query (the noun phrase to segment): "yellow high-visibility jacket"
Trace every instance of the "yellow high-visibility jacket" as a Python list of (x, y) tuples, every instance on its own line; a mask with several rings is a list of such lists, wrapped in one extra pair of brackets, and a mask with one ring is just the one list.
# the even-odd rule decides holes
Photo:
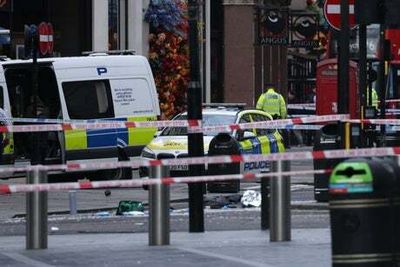
[[(378, 95), (375, 89), (376, 88), (372, 88), (371, 96), (372, 101), (372, 105), (373, 107), (378, 108), (379, 98), (378, 100)], [(369, 103), (369, 93), (367, 90), (367, 106)]]
[(258, 100), (256, 105), (256, 109), (259, 109), (269, 113), (272, 116), (277, 116), (282, 119), (285, 119), (287, 116), (287, 110), (285, 101), (282, 95), (276, 92), (273, 88), (269, 88), (265, 93), (261, 94), (261, 95)]

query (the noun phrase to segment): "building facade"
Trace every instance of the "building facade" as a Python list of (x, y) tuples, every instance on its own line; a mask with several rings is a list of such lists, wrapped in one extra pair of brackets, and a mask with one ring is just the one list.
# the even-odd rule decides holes
[(112, 49), (134, 49), (141, 55), (146, 49), (148, 29), (143, 21), (143, 11), (148, 4), (150, 0), (76, 0), (62, 1), (40, 0), (2, 0), (0, 3), (0, 27), (10, 30), (10, 42), (9, 47), (4, 46), (2, 53), (14, 58), (17, 56), (17, 51), (24, 43), (24, 25), (38, 24), (42, 22), (50, 22), (53, 26), (55, 32), (54, 36), (55, 52), (57, 56), (64, 56), (79, 55), (83, 51), (102, 51)]
[[(139, 54), (148, 56), (149, 25), (144, 20), (144, 14), (151, 0), (71, 0), (65, 1), (43, 0), (0, 0), (0, 27), (10, 30), (10, 42), (2, 41), (2, 53), (14, 58), (23, 58), (22, 53), (24, 42), (24, 25), (37, 24), (43, 21), (52, 23), (55, 32), (54, 37), (54, 50), (56, 56), (68, 56), (79, 55), (84, 51), (129, 50), (133, 49)], [(288, 85), (287, 74), (287, 48), (279, 46), (260, 46), (255, 44), (255, 7), (269, 1), (257, 0), (207, 0), (200, 2), (210, 5), (202, 8), (201, 19), (207, 22), (207, 8), (209, 8), (210, 23), (209, 32), (201, 37), (202, 59), (203, 66), (202, 71), (204, 93), (203, 99), (213, 102), (245, 102), (248, 107), (253, 107), (263, 89), (265, 82), (274, 82), (283, 95), (287, 96)], [(296, 0), (291, 4), (297, 7), (304, 6), (305, 0)], [(207, 35), (209, 39), (210, 56), (206, 57), (207, 41)], [(200, 23), (204, 30), (204, 23)]]

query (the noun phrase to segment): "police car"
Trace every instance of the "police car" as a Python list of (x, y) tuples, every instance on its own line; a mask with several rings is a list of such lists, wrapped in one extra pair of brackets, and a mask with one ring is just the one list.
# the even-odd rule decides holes
[[(273, 120), (271, 115), (261, 110), (249, 109), (243, 109), (244, 104), (211, 104), (203, 107), (202, 114), (204, 127), (211, 126), (258, 122)], [(234, 130), (228, 133), (235, 141), (238, 146), (238, 152), (241, 154), (265, 154), (283, 152), (285, 151), (283, 139), (280, 133), (275, 129), (245, 129), (243, 130)], [(141, 158), (152, 159), (179, 158), (188, 157), (188, 148), (187, 127), (166, 127), (142, 150)], [(253, 172), (257, 173), (269, 171), (269, 162), (262, 161), (260, 162), (247, 162), (240, 165), (240, 172)], [(207, 131), (203, 133), (204, 139), (204, 155), (209, 155), (210, 142), (220, 133), (213, 131)], [(184, 176), (188, 174), (188, 165), (170, 166), (170, 175), (174, 177)], [(187, 112), (179, 114), (172, 120), (187, 120)], [(140, 169), (140, 177), (148, 176), (148, 169), (144, 167)]]

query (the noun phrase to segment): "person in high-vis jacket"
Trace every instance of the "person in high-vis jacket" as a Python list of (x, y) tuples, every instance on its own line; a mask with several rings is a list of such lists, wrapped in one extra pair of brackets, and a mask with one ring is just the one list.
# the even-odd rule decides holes
[(256, 109), (259, 109), (269, 113), (274, 119), (285, 119), (287, 116), (287, 109), (285, 101), (282, 95), (276, 92), (273, 86), (268, 86), (266, 92), (262, 94), (261, 95), (258, 100), (256, 105)]
[[(3, 160), (3, 156), (4, 148), (9, 144), (10, 140), (10, 134), (8, 131), (4, 133), (0, 133), (0, 162), (4, 161)], [(12, 120), (9, 117), (4, 109), (0, 107), (0, 125), (3, 126), (8, 126), (12, 124)]]
[[(372, 88), (371, 93), (371, 101), (372, 99), (371, 103), (374, 108), (378, 109), (379, 100), (378, 95), (375, 89), (376, 88)], [(369, 103), (369, 89), (368, 87), (367, 94), (367, 106)]]

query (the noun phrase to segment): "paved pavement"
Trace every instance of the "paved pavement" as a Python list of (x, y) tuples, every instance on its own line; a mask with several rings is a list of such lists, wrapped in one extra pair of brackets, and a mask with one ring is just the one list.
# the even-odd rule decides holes
[(330, 237), (330, 229), (293, 229), (292, 234), (292, 240), (287, 242), (269, 242), (269, 231), (220, 231), (200, 233), (193, 233), (175, 232), (170, 235), (170, 245), (162, 246), (149, 246), (147, 233), (126, 234), (49, 235), (48, 249), (38, 250), (25, 250), (25, 240), (24, 236), (10, 237), (1, 237), (0, 242), (0, 261), (3, 266), (135, 266), (225, 266), (233, 267), (238, 266), (264, 266), (291, 267), (327, 266), (331, 266)]
[[(0, 258), (1, 266), (146, 266), (261, 266), (331, 266), (330, 228), (326, 228), (300, 229), (292, 229), (292, 236), (291, 241), (283, 242), (269, 242), (269, 231), (254, 230), (216, 231), (207, 231), (203, 233), (171, 232), (170, 237), (170, 245), (162, 246), (149, 246), (148, 233), (68, 234), (54, 234), (50, 232), (48, 239), (48, 248), (40, 250), (25, 250), (25, 236), (1, 236), (0, 241)], [(85, 197), (80, 200), (81, 194), (78, 195), (78, 203), (85, 203), (85, 207), (96, 207), (101, 203), (103, 208), (110, 207), (115, 208), (119, 200), (134, 196), (143, 200), (147, 199), (147, 193), (140, 190), (114, 190), (110, 197), (105, 198), (102, 191), (91, 191), (85, 192)], [(2, 196), (0, 204), (0, 220), (6, 220), (25, 211), (24, 195)], [(49, 194), (49, 211), (68, 211), (68, 192), (54, 192)], [(292, 209), (297, 207), (315, 209), (326, 209), (328, 205), (308, 201), (292, 201)], [(187, 195), (187, 189), (182, 187), (177, 189), (175, 196), (178, 200)], [(313, 183), (311, 177), (303, 177), (295, 182), (301, 184), (308, 184)], [(302, 168), (310, 169), (310, 163), (306, 165), (299, 163), (295, 169)]]

